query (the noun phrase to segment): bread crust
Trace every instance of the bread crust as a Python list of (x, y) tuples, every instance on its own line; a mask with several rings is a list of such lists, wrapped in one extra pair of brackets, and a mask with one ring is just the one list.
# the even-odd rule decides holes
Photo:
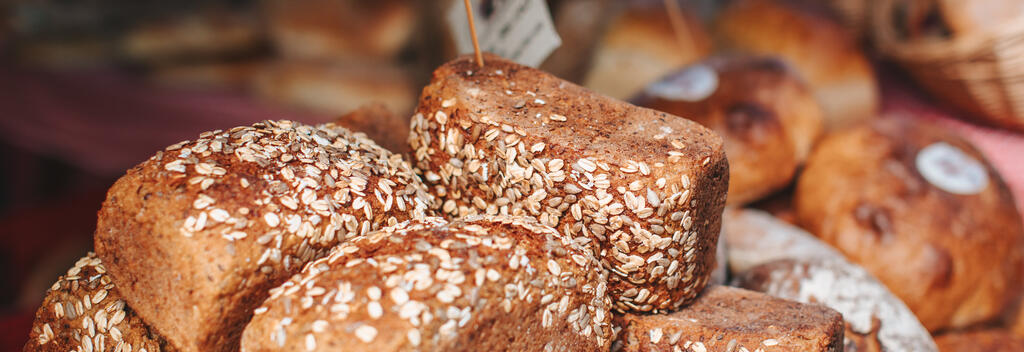
[(843, 352), (843, 324), (842, 315), (832, 309), (819, 304), (802, 304), (743, 289), (724, 286), (710, 286), (690, 305), (673, 313), (652, 315), (630, 314), (616, 315), (614, 323), (622, 329), (613, 351), (742, 351), (818, 351)]
[(935, 340), (940, 352), (1003, 352), (1020, 351), (1024, 350), (1024, 338), (1019, 337), (1012, 334), (1005, 330), (995, 328), (990, 329), (959, 332), (955, 331), (943, 333), (936, 336)]
[(147, 351), (151, 352), (174, 351), (163, 338), (150, 329), (125, 302), (101, 261), (92, 252), (81, 259), (49, 289), (42, 305), (37, 312), (27, 343), (24, 347), (24, 352), (91, 351), (104, 352), (108, 351), (119, 352)]
[(475, 351), (490, 348), (513, 351), (595, 351), (608, 350), (612, 337), (610, 301), (605, 293), (606, 275), (593, 255), (590, 245), (577, 242), (530, 218), (486, 215), (467, 217), (448, 223), (439, 218), (409, 221), (354, 239), (339, 246), (331, 255), (311, 263), (298, 275), (272, 291), (270, 298), (260, 307), (243, 335), (243, 351), (369, 351)]
[[(709, 58), (669, 74), (650, 86), (634, 100), (638, 105), (694, 120), (720, 134), (725, 141), (725, 147), (730, 163), (730, 181), (727, 205), (741, 205), (764, 197), (790, 184), (797, 169), (806, 159), (813, 143), (821, 134), (823, 127), (822, 112), (812, 93), (802, 79), (783, 62), (775, 58), (738, 55), (728, 55)], [(665, 94), (659, 88), (700, 84), (705, 78), (717, 81), (713, 92), (705, 98), (690, 100)], [(717, 78), (697, 74), (697, 70), (707, 70)]]
[[(838, 133), (823, 140), (810, 158), (797, 186), (795, 202), (799, 222), (809, 231), (835, 247), (852, 261), (863, 266), (885, 284), (911, 308), (925, 326), (932, 331), (950, 327), (962, 327), (994, 318), (1021, 292), (1022, 252), (1024, 245), (1024, 229), (1011, 194), (999, 175), (978, 151), (965, 141), (933, 126), (890, 120), (880, 121)], [(985, 183), (973, 194), (955, 194), (937, 186), (923, 176), (920, 167), (922, 150), (940, 145), (956, 150), (974, 163), (970, 168), (978, 173)], [(953, 173), (962, 167), (950, 164)], [(892, 270), (892, 265), (899, 263), (901, 270)]]
[(346, 114), (335, 119), (334, 123), (355, 132), (365, 133), (367, 137), (392, 152), (406, 156), (411, 155), (411, 151), (407, 141), (409, 133), (409, 116), (397, 114), (382, 103), (377, 102), (364, 105)]
[(715, 248), (728, 179), (728, 167), (720, 136), (691, 121), (608, 98), (541, 72), (488, 54), (485, 67), (479, 68), (470, 57), (461, 57), (436, 69), (431, 83), (424, 88), (409, 136), (418, 170), (441, 201), (441, 212), (453, 216), (481, 213), (531, 216), (571, 237), (595, 241), (602, 265), (611, 272), (608, 290), (618, 310), (657, 311), (676, 308), (693, 299), (704, 286), (715, 263)]
[(265, 121), (254, 125), (204, 133), (198, 139), (173, 145), (132, 169), (112, 186), (100, 212), (94, 246), (128, 303), (163, 336), (181, 351), (217, 351), (237, 349), (242, 328), (270, 290), (298, 271), (304, 263), (320, 257), (343, 239), (422, 215), (431, 198), (405, 161), (363, 137), (331, 124), (315, 127), (287, 121)]

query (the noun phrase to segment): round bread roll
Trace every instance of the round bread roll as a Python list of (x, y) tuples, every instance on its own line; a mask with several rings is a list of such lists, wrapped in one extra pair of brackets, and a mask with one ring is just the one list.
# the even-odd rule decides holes
[(1013, 352), (1024, 351), (1024, 338), (1019, 337), (1001, 329), (985, 329), (987, 330), (959, 331), (946, 332), (936, 336), (935, 341), (939, 348), (939, 352)]
[(740, 56), (716, 56), (674, 72), (648, 86), (635, 102), (639, 105), (690, 119), (717, 132), (723, 137), (730, 164), (730, 181), (727, 205), (745, 204), (764, 197), (786, 186), (809, 153), (813, 142), (821, 133), (823, 124), (821, 111), (811, 92), (798, 76), (777, 59)]
[(90, 253), (81, 259), (49, 289), (42, 305), (37, 312), (28, 341), (24, 347), (24, 352), (91, 351), (145, 351), (156, 352), (171, 350), (164, 339), (149, 328), (126, 303), (100, 260), (94, 254)]
[(301, 1), (279, 0), (265, 1), (269, 33), (275, 47), (284, 57), (299, 59), (337, 59), (354, 58), (389, 61), (394, 59), (412, 35), (417, 23), (415, 9), (411, 2), (392, 0), (363, 1), (355, 0), (305, 0)]
[(584, 79), (584, 86), (597, 92), (619, 99), (627, 99), (642, 90), (644, 86), (681, 67), (707, 56), (711, 50), (711, 39), (698, 18), (691, 14), (682, 12), (687, 32), (677, 37), (663, 3), (656, 4), (634, 5), (613, 21), (596, 49), (591, 68)]
[(530, 218), (499, 216), (470, 216), (448, 223), (439, 218), (410, 221), (353, 239), (341, 245), (330, 255), (307, 265), (303, 272), (272, 291), (244, 332), (242, 351), (477, 351), (499, 346), (501, 350), (524, 351), (608, 351), (612, 336), (610, 302), (606, 294), (606, 275), (595, 258), (589, 245), (564, 236)]
[(202, 133), (198, 139), (174, 144), (133, 168), (112, 186), (100, 211), (94, 246), (128, 304), (179, 351), (237, 351), (242, 330), (254, 310), (266, 297), (268, 291), (299, 271), (302, 265), (327, 254), (330, 249), (347, 238), (431, 213), (425, 209), (434, 201), (407, 162), (360, 135), (329, 123), (316, 127), (288, 121), (266, 121), (252, 125)]
[(858, 127), (830, 136), (822, 141), (809, 159), (796, 188), (795, 203), (799, 222), (812, 233), (836, 247), (851, 260), (862, 265), (882, 281), (911, 308), (929, 330), (963, 327), (993, 318), (1005, 308), (1009, 300), (1020, 294), (1024, 230), (1011, 194), (998, 174), (969, 143), (935, 127), (894, 120), (880, 120), (875, 123)]
[(762, 55), (776, 55), (788, 62), (804, 77), (811, 87), (824, 113), (826, 130), (833, 130), (875, 117), (880, 103), (878, 88), (872, 67), (856, 42), (822, 4), (801, 0), (736, 0), (722, 12), (716, 24), (716, 35), (726, 47)]
[(732, 209), (724, 212), (722, 240), (727, 245), (729, 266), (736, 283), (743, 287), (806, 303), (820, 303), (840, 311), (846, 323), (845, 343), (847, 351), (936, 351), (935, 346), (928, 332), (904, 303), (861, 267), (848, 261), (834, 249), (805, 231), (760, 211)]
[(715, 252), (728, 178), (728, 166), (720, 136), (690, 120), (639, 107), (595, 93), (537, 70), (489, 55), (482, 69), (467, 55), (437, 68), (431, 83), (425, 87), (411, 125), (410, 140), (418, 171), (442, 202), (441, 212), (454, 216), (482, 213), (531, 216), (571, 237), (594, 242), (599, 248), (599, 259), (609, 272), (609, 292), (617, 310), (646, 311), (674, 310), (695, 298), (707, 283), (716, 264)]

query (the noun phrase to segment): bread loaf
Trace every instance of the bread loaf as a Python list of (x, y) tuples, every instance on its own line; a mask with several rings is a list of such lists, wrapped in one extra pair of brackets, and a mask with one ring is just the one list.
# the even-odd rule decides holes
[[(893, 120), (881, 120), (830, 136), (822, 141), (810, 158), (797, 186), (795, 200), (799, 222), (812, 233), (834, 246), (852, 261), (863, 266), (885, 284), (911, 308), (929, 330), (966, 326), (994, 318), (1005, 309), (1011, 299), (1020, 295), (1024, 229), (1012, 195), (998, 174), (979, 152), (965, 141), (933, 126)], [(898, 262), (900, 270), (892, 270)]]
[(790, 183), (799, 165), (803, 163), (810, 151), (812, 144), (821, 133), (823, 121), (820, 109), (812, 93), (803, 81), (781, 61), (773, 58), (733, 55), (712, 57), (671, 73), (646, 88), (634, 101), (639, 105), (691, 119), (719, 133), (725, 141), (725, 149), (730, 162), (730, 183), (727, 203), (732, 205), (748, 203), (766, 196)]
[(644, 86), (681, 67), (699, 60), (710, 54), (712, 47), (710, 37), (698, 18), (688, 12), (681, 12), (686, 32), (676, 34), (664, 4), (660, 2), (645, 5), (633, 3), (628, 9), (612, 22), (594, 52), (592, 67), (586, 75), (583, 82), (584, 86), (597, 92), (619, 99), (628, 99), (642, 90)]
[(413, 34), (417, 23), (414, 5), (406, 1), (386, 0), (368, 1), (346, 0), (307, 0), (301, 1), (272, 0), (263, 2), (267, 20), (268, 32), (276, 50), (287, 59), (318, 60), (354, 59), (385, 62), (394, 60)]
[(846, 351), (935, 351), (935, 346), (928, 332), (906, 306), (883, 285), (857, 265), (850, 263), (838, 252), (806, 232), (760, 211), (752, 210), (727, 210), (724, 215), (722, 240), (727, 244), (730, 269), (740, 286), (783, 298), (806, 303), (819, 303), (838, 310), (846, 321)]
[(104, 351), (122, 352), (147, 351), (151, 352), (174, 351), (160, 335), (150, 329), (125, 302), (116, 285), (107, 273), (103, 264), (94, 254), (90, 253), (77, 261), (75, 265), (50, 288), (42, 305), (37, 312), (28, 341), (24, 348), (24, 352), (63, 351)]
[(857, 43), (828, 10), (823, 4), (802, 0), (738, 0), (731, 3), (720, 15), (716, 25), (716, 35), (726, 48), (763, 55), (776, 55), (793, 65), (810, 85), (824, 112), (826, 130), (833, 130), (874, 118), (878, 110), (880, 102), (878, 88), (872, 67)]
[(113, 185), (101, 210), (95, 236), (95, 249), (129, 305), (176, 348), (185, 351), (236, 351), (243, 326), (270, 290), (300, 270), (303, 264), (323, 255), (343, 239), (422, 215), (432, 198), (406, 162), (367, 139), (332, 124), (315, 127), (288, 121), (267, 121), (252, 125), (204, 133), (196, 140), (177, 143), (135, 167)]
[(715, 264), (715, 247), (728, 176), (728, 167), (720, 137), (692, 121), (614, 100), (530, 68), (488, 55), (482, 69), (469, 57), (459, 58), (436, 69), (431, 83), (425, 87), (411, 125), (410, 140), (417, 167), (434, 193), (443, 200), (442, 213), (454, 216), (482, 213), (532, 216), (568, 236), (596, 242), (603, 267), (611, 271), (608, 290), (619, 310), (657, 311), (677, 308), (690, 300), (703, 288)]
[(595, 351), (608, 349), (612, 335), (610, 305), (606, 292), (606, 273), (601, 269), (588, 244), (562, 235), (530, 218), (501, 216), (470, 216), (448, 224), (439, 218), (407, 222), (356, 238), (339, 246), (331, 255), (311, 263), (301, 273), (272, 291), (270, 298), (259, 308), (243, 337), (242, 351), (478, 351), (492, 348), (514, 351)]
[(360, 107), (336, 119), (334, 123), (352, 131), (365, 133), (368, 138), (383, 147), (394, 153), (404, 155), (412, 155), (408, 142), (409, 128), (409, 115), (397, 115), (384, 104), (375, 102)]
[(690, 305), (674, 313), (650, 315), (628, 314), (615, 317), (615, 324), (622, 329), (612, 351), (802, 351), (809, 352), (818, 351), (843, 352), (843, 325), (842, 316), (834, 310), (819, 304), (801, 304), (742, 289), (723, 286), (710, 286)]

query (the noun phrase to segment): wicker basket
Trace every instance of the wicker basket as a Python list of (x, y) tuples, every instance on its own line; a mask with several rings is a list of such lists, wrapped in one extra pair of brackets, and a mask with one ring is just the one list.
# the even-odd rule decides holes
[(1016, 21), (994, 31), (972, 33), (946, 39), (908, 41), (902, 38), (896, 27), (898, 9), (909, 1), (902, 0), (874, 0), (871, 19), (874, 40), (881, 54), (896, 61), (907, 70), (922, 87), (943, 101), (968, 112), (974, 117), (987, 123), (1024, 131), (1024, 20)]

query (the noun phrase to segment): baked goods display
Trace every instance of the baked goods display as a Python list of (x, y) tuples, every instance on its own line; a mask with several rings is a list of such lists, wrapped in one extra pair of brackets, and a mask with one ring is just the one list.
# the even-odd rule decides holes
[(300, 270), (303, 264), (322, 256), (337, 243), (351, 237), (426, 214), (433, 199), (402, 157), (387, 151), (362, 136), (331, 124), (315, 127), (287, 121), (267, 121), (248, 126), (204, 133), (197, 139), (170, 146), (134, 168), (112, 186), (101, 210), (95, 237), (96, 251), (130, 307), (179, 350), (192, 351), (233, 350), (236, 346), (245, 323), (270, 290)]
[(101, 261), (94, 254), (90, 253), (81, 259), (50, 288), (44, 301), (37, 313), (28, 341), (23, 348), (25, 352), (60, 351), (172, 351), (161, 336), (152, 331), (134, 312), (126, 303)]
[(627, 99), (641, 90), (648, 84), (681, 67), (701, 59), (711, 53), (711, 40), (699, 19), (688, 12), (683, 12), (682, 16), (687, 33), (675, 33), (668, 13), (660, 2), (654, 4), (634, 4), (610, 24), (604, 36), (599, 42), (594, 53), (592, 67), (584, 78), (583, 85), (597, 92), (619, 99)]
[(673, 313), (664, 315), (650, 315), (628, 314), (616, 317), (615, 323), (621, 330), (613, 351), (819, 351), (843, 352), (843, 330), (842, 314), (819, 304), (802, 304), (743, 289), (721, 286), (710, 286), (689, 306)]
[(743, 204), (759, 199), (784, 187), (791, 182), (796, 171), (810, 152), (812, 144), (821, 133), (823, 123), (821, 111), (813, 95), (802, 79), (783, 62), (774, 58), (733, 55), (711, 57), (672, 73), (649, 85), (633, 102), (639, 105), (690, 119), (717, 132), (723, 137), (730, 166), (729, 190), (727, 203), (731, 205)]
[(461, 216), (479, 213), (531, 216), (569, 236), (595, 242), (603, 266), (612, 272), (608, 286), (617, 310), (660, 311), (675, 309), (693, 299), (704, 286), (715, 263), (714, 255), (720, 213), (725, 201), (728, 167), (720, 138), (711, 131), (685, 119), (637, 107), (599, 95), (545, 73), (489, 55), (486, 66), (479, 69), (470, 57), (461, 57), (438, 68), (431, 83), (425, 87), (411, 125), (410, 141), (417, 167), (434, 194), (440, 198), (442, 214)]
[(564, 235), (527, 217), (493, 216), (468, 216), (450, 223), (438, 218), (410, 221), (353, 239), (336, 248), (330, 255), (307, 265), (303, 272), (271, 292), (270, 298), (259, 308), (244, 334), (242, 349), (246, 351), (335, 351), (341, 349), (357, 351), (410, 351), (414, 350), (473, 351), (495, 346), (508, 350), (535, 351), (590, 351), (607, 350), (612, 337), (610, 302), (606, 294), (606, 275), (587, 244)]
[(726, 48), (763, 55), (776, 55), (786, 60), (801, 74), (811, 87), (824, 113), (826, 129), (832, 130), (874, 118), (880, 103), (878, 88), (873, 69), (857, 43), (821, 4), (799, 0), (737, 0), (723, 10), (716, 22), (716, 36)]
[[(1020, 293), (1024, 229), (1012, 196), (999, 175), (978, 151), (966, 142), (937, 127), (885, 119), (826, 137), (810, 157), (797, 185), (795, 203), (800, 224), (873, 274), (906, 303), (929, 330), (964, 327), (994, 318)], [(893, 270), (894, 263), (899, 263), (900, 270)]]
[(846, 260), (841, 254), (803, 230), (779, 220), (764, 212), (753, 210), (727, 210), (723, 216), (723, 240), (728, 247), (729, 267), (734, 277), (733, 283), (741, 287), (800, 302), (822, 304), (839, 311), (846, 323), (844, 344), (847, 351), (937, 351), (929, 334), (906, 305), (881, 283), (860, 267)]

